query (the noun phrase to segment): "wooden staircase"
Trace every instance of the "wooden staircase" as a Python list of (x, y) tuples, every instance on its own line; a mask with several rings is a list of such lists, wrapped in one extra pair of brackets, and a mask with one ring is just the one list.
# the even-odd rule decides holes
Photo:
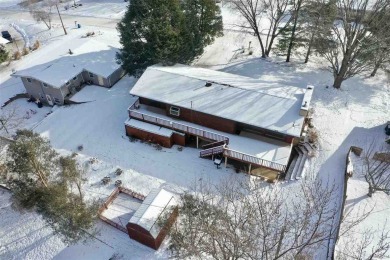
[(305, 142), (300, 144), (294, 148), (296, 153), (296, 154), (292, 160), (290, 165), (287, 171), (285, 179), (287, 181), (291, 181), (298, 180), (304, 178), (306, 172), (306, 168), (308, 159), (314, 155), (315, 151), (315, 147), (309, 143)]

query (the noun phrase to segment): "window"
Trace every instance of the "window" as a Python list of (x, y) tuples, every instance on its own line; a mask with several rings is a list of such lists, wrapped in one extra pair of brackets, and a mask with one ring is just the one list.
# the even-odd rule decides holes
[(30, 78), (26, 78), (26, 79), (30, 84), (32, 81), (32, 79)]
[(172, 106), (170, 108), (170, 114), (176, 116), (180, 116), (180, 108)]
[(77, 76), (76, 75), (73, 79), (73, 81), (76, 81), (77, 80)]
[(67, 87), (70, 83), (68, 80), (66, 83)]
[(60, 104), (61, 103), (59, 99), (57, 98), (54, 99), (55, 103)]
[(46, 83), (42, 82), (43, 87), (46, 87), (47, 89), (48, 85)]
[(89, 73), (89, 77), (92, 78), (94, 77), (94, 74), (90, 72)]

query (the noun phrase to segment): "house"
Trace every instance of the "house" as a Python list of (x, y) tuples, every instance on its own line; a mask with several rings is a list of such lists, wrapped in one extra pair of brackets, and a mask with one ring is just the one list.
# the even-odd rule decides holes
[(116, 61), (116, 56), (117, 49), (97, 41), (89, 39), (84, 39), (79, 41), (77, 46), (73, 49), (66, 50), (66, 52), (56, 60), (12, 73), (12, 77), (20, 77), (25, 87), (28, 94), (36, 100), (51, 106), (55, 105), (63, 105), (66, 100), (72, 95), (81, 89), (82, 85), (86, 83), (110, 88), (126, 73)]
[(157, 250), (161, 244), (178, 215), (177, 202), (174, 194), (162, 187), (154, 189), (150, 192), (131, 218), (126, 226), (130, 238), (135, 240), (145, 245)]
[(263, 176), (267, 174), (276, 175), (286, 172), (294, 146), (303, 140), (305, 126), (314, 87), (299, 88), (218, 71), (181, 65), (169, 66), (154, 65), (148, 68), (129, 93), (139, 98), (128, 108), (129, 118), (125, 123), (126, 134), (132, 136), (160, 144), (165, 147), (170, 147), (174, 144), (183, 145), (192, 145), (201, 149), (199, 157), (224, 157), (226, 166), (227, 161), (244, 163), (248, 173)]

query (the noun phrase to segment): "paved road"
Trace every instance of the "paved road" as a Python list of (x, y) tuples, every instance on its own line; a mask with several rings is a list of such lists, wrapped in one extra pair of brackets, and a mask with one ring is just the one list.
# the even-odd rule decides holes
[[(70, 27), (74, 26), (75, 20), (83, 26), (91, 26), (107, 28), (111, 29), (115, 29), (120, 19), (101, 18), (99, 17), (87, 16), (69, 15), (61, 14), (64, 23), (66, 27)], [(33, 21), (32, 17), (28, 11), (21, 11), (0, 9), (0, 17), (5, 17), (15, 21), (21, 20), (21, 19), (30, 21), (29, 20)], [(60, 23), (59, 16), (55, 13), (53, 16), (53, 23)]]

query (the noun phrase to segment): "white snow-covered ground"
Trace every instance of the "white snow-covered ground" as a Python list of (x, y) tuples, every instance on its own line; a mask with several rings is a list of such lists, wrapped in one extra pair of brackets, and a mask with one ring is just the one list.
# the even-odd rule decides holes
[[(390, 231), (390, 196), (383, 192), (378, 191), (371, 196), (373, 197), (368, 197), (368, 185), (364, 178), (364, 154), (374, 142), (376, 147), (375, 151), (381, 152), (385, 152), (388, 145), (384, 143), (385, 134), (382, 127), (376, 127), (368, 129), (355, 129), (362, 134), (361, 142), (355, 144), (364, 150), (360, 157), (351, 152), (350, 158), (353, 168), (353, 176), (348, 181), (347, 198), (345, 204), (345, 213), (355, 217), (361, 217), (371, 211), (370, 215), (357, 226), (352, 229), (346, 236), (341, 238), (335, 252), (341, 256), (344, 248), (352, 249), (354, 245), (359, 243), (364, 235), (371, 234), (372, 242), (365, 249), (367, 255), (372, 252), (372, 248), (379, 244), (381, 233), (385, 233)], [(390, 174), (390, 168), (387, 173)]]
[[(35, 116), (33, 122), (27, 123), (36, 131), (49, 138), (54, 146), (62, 153), (79, 152), (79, 161), (85, 161), (92, 157), (97, 158), (97, 162), (91, 165), (84, 191), (91, 197), (106, 198), (114, 188), (113, 182), (107, 186), (101, 185), (101, 179), (106, 176), (121, 179), (125, 186), (144, 194), (164, 183), (172, 183), (185, 188), (200, 180), (216, 183), (223, 179), (235, 174), (232, 169), (216, 169), (211, 161), (198, 158), (198, 150), (186, 147), (181, 153), (175, 148), (158, 151), (152, 146), (139, 142), (130, 142), (124, 131), (124, 122), (128, 116), (126, 110), (134, 98), (127, 93), (136, 80), (130, 77), (125, 77), (110, 90), (94, 86), (88, 86), (72, 98), (78, 101), (88, 101), (87, 103), (58, 108), (42, 120), (44, 110)], [(288, 64), (277, 58), (265, 60), (258, 58), (259, 50), (258, 41), (250, 34), (242, 33), (226, 28), (225, 36), (217, 39), (198, 60), (196, 64), (263, 80), (283, 83), (304, 88), (308, 83), (316, 87), (312, 102), (314, 110), (314, 125), (318, 130), (320, 138), (318, 157), (310, 161), (310, 175), (318, 176), (323, 180), (340, 184), (343, 178), (346, 153), (351, 145), (358, 145), (368, 136), (376, 135), (383, 127), (389, 116), (390, 87), (385, 75), (381, 72), (374, 78), (355, 77), (343, 83), (341, 90), (331, 88), (332, 76), (326, 69), (326, 63), (318, 58), (306, 65), (297, 60)], [(11, 209), (9, 201), (7, 192), (0, 194), (1, 205), (0, 212), (0, 259), (107, 259), (116, 254), (123, 259), (151, 259), (167, 257), (166, 242), (159, 251), (152, 250), (132, 240), (124, 233), (99, 221), (96, 225), (100, 230), (100, 235), (89, 243), (66, 246), (51, 231), (38, 216), (32, 213), (21, 214)], [(19, 80), (10, 78), (11, 71), (45, 63), (58, 58), (62, 54), (57, 52), (90, 30), (100, 30), (95, 39), (110, 44), (118, 44), (118, 36), (115, 30), (90, 27), (83, 27), (79, 30), (69, 30), (69, 35), (62, 37), (61, 28), (56, 28), (48, 32), (39, 25), (44, 32), (40, 34), (31, 21), (17, 21), (24, 25), (30, 35), (42, 35), (43, 47), (7, 67), (0, 67), (0, 104), (4, 103), (10, 97), (25, 90)], [(370, 199), (364, 197), (366, 187), (362, 181), (353, 179), (349, 182), (347, 207), (352, 207), (356, 204), (372, 204), (377, 205), (373, 214), (363, 223), (362, 230), (372, 222), (376, 226), (385, 222), (388, 212), (386, 208), (386, 195), (378, 193)], [(249, 46), (249, 40), (254, 50), (254, 55), (236, 55), (235, 49)], [(297, 182), (281, 184), (287, 194), (294, 194), (299, 185)], [(234, 21), (234, 15), (223, 9), (224, 19)], [(126, 171), (119, 178), (113, 173), (118, 166)], [(30, 103), (21, 100), (14, 103), (26, 109)], [(324, 259), (325, 246), (317, 254), (316, 259)], [(0, 25), (7, 25), (10, 21), (5, 17), (0, 17)], [(102, 8), (107, 15), (115, 16), (117, 12)], [(10, 5), (10, 1), (0, 0), (0, 6)], [(85, 8), (91, 8), (93, 2), (88, 2)], [(78, 145), (83, 145), (83, 151), (77, 151)]]

